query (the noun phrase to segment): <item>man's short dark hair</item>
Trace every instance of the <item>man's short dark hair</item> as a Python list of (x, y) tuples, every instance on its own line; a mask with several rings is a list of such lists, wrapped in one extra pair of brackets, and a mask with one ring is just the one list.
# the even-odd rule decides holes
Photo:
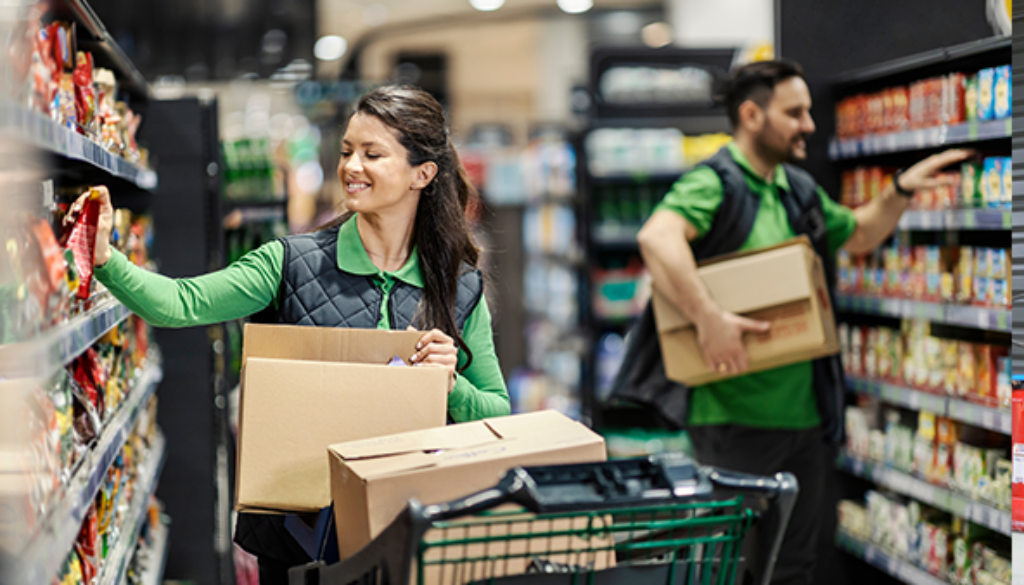
[(730, 122), (734, 128), (738, 126), (740, 105), (751, 99), (762, 108), (766, 108), (773, 95), (775, 86), (779, 83), (793, 77), (803, 77), (802, 68), (797, 63), (786, 60), (774, 60), (754, 62), (735, 69), (719, 91), (719, 98), (726, 106)]

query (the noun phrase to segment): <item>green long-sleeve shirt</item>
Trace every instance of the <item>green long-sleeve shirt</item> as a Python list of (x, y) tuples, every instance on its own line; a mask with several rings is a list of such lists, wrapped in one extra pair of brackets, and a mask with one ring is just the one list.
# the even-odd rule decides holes
[[(115, 251), (108, 263), (95, 269), (95, 277), (132, 311), (154, 326), (174, 328), (204, 325), (241, 318), (260, 311), (275, 301), (283, 270), (284, 244), (274, 240), (245, 255), (225, 269), (193, 278), (173, 279), (141, 269), (130, 263), (124, 255)], [(472, 364), (459, 376), (448, 398), (448, 409), (453, 419), (459, 422), (506, 415), (510, 412), (509, 398), (494, 348), (491, 316), (484, 297), (465, 321), (463, 338), (473, 354)], [(377, 268), (365, 252), (354, 217), (339, 228), (337, 256), (338, 268), (352, 274), (371, 276), (384, 295), (377, 328), (391, 328), (385, 307), (395, 279), (420, 288), (423, 284), (417, 249), (399, 270), (388, 273)], [(465, 364), (466, 354), (459, 350), (459, 365)]]

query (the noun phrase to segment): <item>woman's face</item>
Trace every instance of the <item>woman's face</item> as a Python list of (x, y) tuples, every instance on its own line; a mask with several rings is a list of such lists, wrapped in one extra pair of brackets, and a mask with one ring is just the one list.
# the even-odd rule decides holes
[(357, 113), (350, 120), (342, 142), (338, 175), (346, 194), (345, 203), (348, 210), (359, 213), (377, 213), (391, 209), (397, 210), (410, 206), (414, 208), (418, 202), (420, 192), (432, 176), (424, 176), (424, 167), (433, 163), (412, 167), (407, 160), (408, 152), (399, 142), (393, 130), (373, 116)]

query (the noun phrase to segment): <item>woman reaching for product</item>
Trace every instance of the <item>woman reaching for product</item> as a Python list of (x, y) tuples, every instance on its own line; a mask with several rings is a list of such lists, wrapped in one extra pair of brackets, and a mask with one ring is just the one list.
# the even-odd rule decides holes
[[(267, 243), (221, 271), (194, 278), (172, 279), (139, 269), (108, 245), (114, 216), (108, 191), (101, 188), (101, 213), (96, 241), (95, 277), (132, 311), (158, 327), (188, 327), (231, 320), (262, 312), (263, 320), (298, 325), (425, 330), (414, 356), (404, 356), (415, 366), (444, 368), (450, 372), (448, 414), (457, 422), (509, 414), (509, 399), (494, 350), (490, 314), (482, 294), (484, 285), (477, 266), (478, 250), (472, 240), (464, 214), (473, 190), (448, 135), (442, 107), (430, 94), (416, 88), (392, 86), (376, 89), (359, 100), (345, 130), (338, 173), (346, 194), (347, 212), (320, 230)], [(310, 560), (285, 529), (281, 516), (240, 514), (234, 541), (259, 558), (261, 584), (287, 583), (287, 568)]]

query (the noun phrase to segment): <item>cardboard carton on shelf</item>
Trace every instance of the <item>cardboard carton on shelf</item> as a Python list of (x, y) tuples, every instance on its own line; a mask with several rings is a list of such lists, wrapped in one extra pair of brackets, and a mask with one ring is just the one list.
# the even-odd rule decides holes
[(332, 491), (341, 559), (352, 555), (372, 540), (398, 516), (410, 498), (417, 498), (422, 504), (435, 504), (454, 500), (495, 486), (508, 469), (518, 466), (545, 465), (605, 461), (606, 450), (603, 438), (583, 425), (553, 410), (488, 419), (438, 428), (334, 445), (329, 446)]
[(246, 324), (244, 335), (236, 490), (236, 510), (251, 512), (317, 512), (330, 504), (330, 470), (325, 455), (329, 444), (436, 427), (446, 424), (448, 377), (443, 369), (387, 366), (396, 355), (407, 361), (423, 332)]
[[(710, 259), (698, 267), (698, 274), (713, 300), (723, 310), (756, 320), (767, 321), (772, 325), (766, 333), (746, 333), (743, 340), (751, 363), (747, 373), (765, 370), (838, 353), (840, 349), (823, 266), (806, 237), (799, 237), (774, 247)], [(695, 325), (655, 287), (652, 299), (667, 378), (692, 386), (728, 379), (734, 375), (718, 372), (705, 361), (698, 341)]]

